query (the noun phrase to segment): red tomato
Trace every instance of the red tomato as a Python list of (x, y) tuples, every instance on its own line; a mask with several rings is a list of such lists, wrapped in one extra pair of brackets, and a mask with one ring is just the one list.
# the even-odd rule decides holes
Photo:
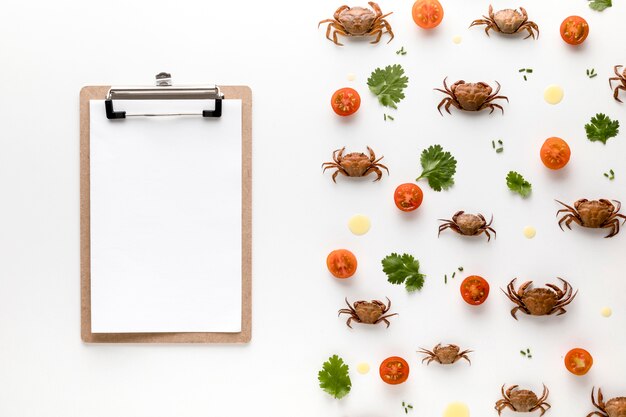
[(331, 252), (327, 258), (327, 266), (332, 275), (338, 278), (349, 278), (356, 272), (357, 266), (357, 260), (354, 254), (348, 250), (344, 249), (339, 249)]
[(409, 364), (401, 357), (394, 356), (386, 359), (380, 364), (379, 372), (381, 379), (388, 384), (395, 385), (400, 384), (406, 381), (409, 375)]
[(591, 368), (593, 363), (593, 359), (590, 353), (583, 349), (579, 348), (571, 349), (566, 355), (564, 359), (567, 370), (576, 375), (585, 375)]
[(407, 212), (412, 211), (416, 209), (421, 205), (423, 198), (423, 193), (420, 187), (415, 184), (411, 183), (406, 183), (398, 186), (394, 193), (394, 200), (397, 207), (401, 210)]
[(551, 137), (546, 140), (542, 146), (540, 152), (540, 156), (542, 161), (545, 166), (551, 169), (556, 170), (563, 168), (569, 161), (571, 154), (569, 146), (563, 139), (556, 137)]
[(579, 16), (570, 16), (563, 21), (560, 27), (560, 33), (563, 40), (567, 43), (571, 45), (577, 45), (583, 43), (587, 37), (589, 33), (589, 26), (585, 19)]
[(444, 15), (444, 11), (439, 1), (437, 0), (417, 0), (414, 4), (412, 10), (412, 17), (416, 24), (422, 28), (427, 29), (432, 29), (440, 24)]
[(361, 100), (360, 96), (357, 91), (351, 88), (346, 87), (338, 90), (334, 93), (331, 99), (331, 105), (336, 114), (343, 116), (348, 116), (354, 114), (358, 110), (360, 106)]
[(461, 294), (463, 298), (468, 304), (475, 305), (479, 305), (483, 303), (487, 298), (489, 293), (489, 285), (487, 281), (483, 278), (479, 276), (475, 275), (471, 275), (464, 279), (462, 283), (460, 288)]

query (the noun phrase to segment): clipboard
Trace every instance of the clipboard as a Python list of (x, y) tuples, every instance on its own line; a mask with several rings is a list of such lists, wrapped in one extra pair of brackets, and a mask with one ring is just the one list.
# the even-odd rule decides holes
[[(251, 204), (244, 204), (252, 199), (252, 140), (251, 136), (252, 96), (250, 88), (246, 86), (192, 86), (182, 87), (172, 86), (170, 74), (161, 73), (157, 75), (156, 86), (129, 87), (93, 86), (83, 87), (80, 92), (80, 217), (81, 301), (81, 339), (86, 343), (248, 343), (251, 339), (251, 292), (252, 266), (251, 262), (252, 218)], [(119, 119), (134, 116), (145, 117), (168, 116), (221, 117), (222, 100), (241, 99), (241, 261), (241, 324), (240, 331), (235, 333), (219, 332), (159, 332), (97, 333), (92, 332), (91, 225), (90, 118), (90, 100), (105, 100), (106, 114), (107, 119)], [(215, 106), (213, 110), (205, 110), (198, 114), (184, 113), (142, 114), (126, 114), (115, 109), (116, 100), (167, 100), (169, 99), (179, 100), (196, 99), (215, 99)], [(127, 123), (112, 120), (112, 123)]]

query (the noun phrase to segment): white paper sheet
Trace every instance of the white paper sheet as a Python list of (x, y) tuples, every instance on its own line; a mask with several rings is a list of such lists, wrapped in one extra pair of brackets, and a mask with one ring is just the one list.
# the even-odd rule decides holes
[[(136, 118), (114, 121), (106, 120), (103, 101), (92, 101), (90, 122), (91, 226), (91, 307), (93, 332), (239, 332), (241, 328), (241, 100), (224, 100), (222, 118), (182, 117)], [(117, 101), (115, 109), (133, 112), (164, 112), (209, 109), (211, 105), (187, 101)]]

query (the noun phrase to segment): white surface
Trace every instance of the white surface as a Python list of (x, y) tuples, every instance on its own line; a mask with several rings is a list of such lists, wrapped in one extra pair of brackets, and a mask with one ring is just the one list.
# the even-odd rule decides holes
[[(90, 145), (91, 183), (91, 274), (92, 333), (141, 332), (237, 332), (241, 330), (241, 271), (231, 266), (241, 262), (241, 210), (233, 209), (241, 204), (241, 161), (241, 100), (226, 100), (223, 104), (223, 116), (217, 120), (198, 117), (134, 118), (121, 122), (110, 122), (105, 116), (103, 100), (91, 101)], [(118, 102), (117, 109), (133, 113), (196, 112), (207, 107), (208, 103), (171, 101), (135, 102)]]
[[(524, 6), (542, 30), (538, 41), (485, 36), (480, 28), (467, 29), (469, 22), (487, 12), (489, 1), (447, 0), (444, 24), (434, 32), (421, 32), (410, 19), (411, 1), (380, 0), (397, 37), (388, 45), (354, 41), (339, 49), (325, 39), (316, 22), (331, 16), (341, 1), (279, 2), (147, 1), (9, 3), (4, 6), (0, 28), (0, 58), (4, 80), (0, 85), (1, 144), (0, 159), (0, 416), (286, 416), (404, 416), (401, 400), (414, 404), (413, 416), (440, 416), (449, 400), (467, 401), (473, 416), (496, 416), (493, 406), (503, 383), (520, 383), (538, 391), (543, 381), (551, 388), (549, 417), (584, 415), (593, 410), (589, 398), (592, 385), (602, 386), (607, 396), (626, 395), (624, 272), (625, 230), (611, 240), (579, 228), (563, 233), (556, 226), (554, 197), (570, 202), (583, 197), (612, 197), (626, 202), (625, 132), (605, 145), (586, 141), (583, 126), (594, 113), (603, 111), (626, 126), (625, 106), (613, 101), (607, 82), (614, 64), (624, 63), (625, 3), (615, 1), (613, 8), (597, 14), (582, 0), (498, 2), (497, 7)], [(253, 311), (252, 343), (244, 346), (94, 346), (79, 342), (79, 249), (78, 90), (84, 85), (150, 83), (154, 73), (170, 70), (177, 81), (251, 85), (254, 94)], [(499, 289), (515, 276), (542, 284), (559, 275), (581, 291), (564, 316), (536, 320), (522, 315), (517, 323), (509, 316), (510, 304)], [(425, 199), (418, 213), (406, 215), (396, 210), (391, 198), (395, 186), (418, 177), (419, 151), (435, 142), (454, 153), (460, 163), (454, 189), (434, 194), (424, 183)], [(510, 100), (503, 115), (453, 113), (442, 117), (434, 110), (442, 95), (432, 90), (446, 77), (499, 83)], [(340, 178), (336, 185), (319, 168), (342, 145), (357, 151), (371, 145), (392, 172), (377, 183)], [(336, 315), (346, 295), (352, 300), (391, 297), (397, 316), (389, 329), (356, 327), (351, 332)], [(402, 62), (410, 78), (407, 96), (394, 113), (380, 107), (364, 83), (374, 67)], [(387, 284), (378, 262), (391, 251), (412, 252), (419, 258), (428, 281), (422, 293), (411, 295)], [(437, 219), (462, 208), (494, 215), (497, 241), (465, 240), (448, 232), (436, 240)], [(352, 367), (353, 391), (339, 402), (319, 390), (316, 377), (323, 361), (336, 352)], [(486, 306), (477, 310), (463, 304), (458, 294), (459, 277), (444, 286), (442, 276), (460, 265), (491, 280), (492, 293)], [(420, 365), (415, 349), (450, 341), (475, 350), (472, 367), (462, 363), (450, 368)], [(536, 156), (542, 141), (553, 134), (568, 140), (574, 156), (563, 172), (548, 172)], [(324, 259), (330, 250), (348, 246), (359, 258), (360, 268), (353, 280), (339, 283), (327, 274)], [(379, 361), (395, 353), (410, 360), (411, 380), (399, 387), (384, 386), (376, 374)], [(572, 13), (585, 16), (591, 25), (591, 35), (580, 49), (566, 47), (557, 33), (561, 20)], [(357, 88), (364, 100), (357, 116), (350, 119), (335, 117), (328, 103), (333, 90), (345, 86)], [(573, 346), (584, 346), (595, 355), (595, 367), (583, 379), (567, 374), (561, 357)], [(509, 169), (520, 170), (535, 186), (528, 201), (508, 192), (503, 179)], [(365, 236), (352, 236), (345, 224), (358, 211), (371, 216), (373, 229)], [(563, 103), (551, 107), (542, 100), (545, 86), (559, 82), (566, 89)], [(521, 233), (526, 224), (537, 227), (537, 237), (528, 241)], [(360, 361), (371, 363), (372, 371), (363, 377), (354, 371)], [(504, 139), (504, 154), (494, 153), (491, 139)], [(526, 83), (517, 71), (522, 67), (535, 69)], [(530, 346), (534, 359), (523, 359), (518, 350)], [(617, 174), (612, 183), (601, 175), (611, 167)], [(600, 75), (589, 81), (584, 71), (593, 66)], [(604, 305), (614, 308), (609, 320), (599, 314)], [(396, 122), (383, 122), (383, 112), (395, 115)], [(459, 46), (451, 41), (458, 33), (464, 38)], [(403, 45), (408, 52), (405, 57), (394, 54)], [(347, 82), (347, 73), (356, 73), (355, 82)]]

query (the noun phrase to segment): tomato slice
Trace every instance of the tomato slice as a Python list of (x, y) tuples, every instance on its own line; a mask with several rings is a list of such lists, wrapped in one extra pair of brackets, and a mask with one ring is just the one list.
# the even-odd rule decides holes
[(574, 348), (567, 353), (565, 357), (565, 365), (568, 370), (572, 373), (579, 376), (584, 375), (589, 371), (592, 366), (593, 362), (593, 358), (589, 352), (581, 348)]
[(412, 211), (416, 209), (421, 205), (423, 198), (423, 193), (420, 187), (415, 184), (411, 183), (406, 183), (398, 186), (394, 193), (394, 201), (397, 207), (401, 210), (407, 212)]
[(356, 272), (357, 266), (357, 260), (354, 254), (348, 250), (344, 249), (339, 249), (331, 252), (327, 257), (327, 265), (328, 269), (332, 275), (338, 278), (342, 278), (342, 279), (351, 277)]
[(540, 152), (540, 156), (542, 161), (545, 166), (551, 169), (556, 170), (563, 168), (568, 162), (571, 155), (571, 151), (567, 143), (563, 139), (556, 137), (551, 137), (546, 140), (542, 146)]
[(460, 288), (461, 294), (463, 298), (468, 304), (475, 305), (480, 305), (487, 299), (489, 292), (489, 283), (483, 278), (476, 275), (471, 275), (464, 279)]
[(560, 27), (560, 33), (563, 40), (567, 43), (571, 45), (577, 45), (583, 43), (587, 37), (589, 33), (589, 26), (586, 20), (579, 16), (568, 16), (562, 23)]
[(401, 357), (394, 356), (386, 359), (382, 362), (379, 369), (379, 373), (382, 380), (387, 383), (393, 385), (401, 384), (407, 380), (409, 375), (409, 364)]
[(431, 29), (439, 25), (443, 19), (444, 13), (442, 6), (438, 0), (417, 0), (414, 4), (412, 10), (412, 16), (415, 23), (420, 27), (426, 29)]
[(348, 116), (354, 114), (359, 108), (361, 103), (361, 99), (359, 93), (355, 90), (351, 88), (346, 87), (338, 90), (332, 95), (331, 101), (331, 105), (336, 114), (343, 116)]

